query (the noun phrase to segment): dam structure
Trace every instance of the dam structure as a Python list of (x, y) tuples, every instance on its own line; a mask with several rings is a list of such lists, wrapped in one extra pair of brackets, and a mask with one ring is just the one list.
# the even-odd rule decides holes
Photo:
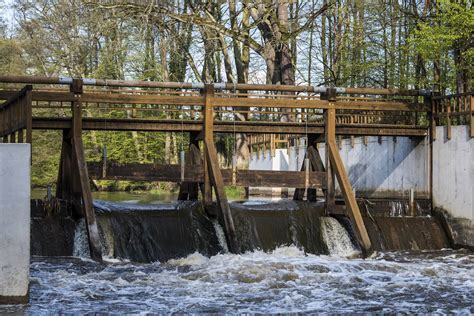
[[(448, 248), (474, 248), (474, 185), (474, 100), (471, 93), (442, 96), (428, 90), (410, 90), (217, 83), (191, 83), (12, 76), (0, 76), (0, 100), (0, 136), (2, 144), (25, 143), (35, 146), (33, 130), (55, 130), (63, 133), (55, 196), (31, 202), (31, 254), (42, 256), (68, 256), (85, 254), (100, 263), (106, 256), (140, 262), (173, 261), (197, 252), (210, 256), (222, 253), (240, 254), (256, 250), (270, 252), (283, 246), (295, 246), (306, 254), (341, 254), (367, 258), (376, 251), (432, 251)], [(103, 157), (102, 161), (88, 161), (82, 134), (89, 131), (172, 132), (186, 134), (189, 141), (177, 164), (120, 164)], [(177, 203), (155, 206), (128, 206), (93, 199), (91, 180), (120, 180), (179, 183)], [(234, 160), (229, 168), (219, 164), (215, 138), (217, 134), (235, 135), (246, 134), (250, 153), (249, 168), (241, 168)], [(250, 194), (264, 192), (286, 198), (278, 202), (228, 201), (225, 186), (246, 187)], [(119, 117), (109, 115), (112, 111), (124, 113)], [(5, 144), (0, 150), (9, 150)]]

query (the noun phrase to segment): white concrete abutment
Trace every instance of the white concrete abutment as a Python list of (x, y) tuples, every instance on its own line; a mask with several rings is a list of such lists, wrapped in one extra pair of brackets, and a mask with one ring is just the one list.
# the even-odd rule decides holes
[(30, 252), (30, 172), (31, 150), (30, 144), (0, 144), (0, 303), (9, 304), (24, 303), (28, 302)]
[[(339, 145), (339, 151), (348, 175), (357, 197), (372, 198), (401, 198), (408, 199), (410, 190), (413, 190), (416, 199), (428, 199), (432, 196), (433, 207), (444, 210), (447, 217), (454, 243), (461, 246), (474, 247), (474, 139), (470, 138), (469, 126), (451, 126), (451, 140), (446, 137), (446, 127), (439, 125), (436, 129), (437, 139), (433, 141), (431, 152), (429, 137), (424, 138), (396, 137), (356, 137), (352, 139), (343, 139)], [(305, 147), (290, 147), (286, 149), (276, 149), (272, 157), (270, 151), (253, 154), (249, 165), (250, 169), (261, 170), (300, 170), (305, 154)], [(324, 144), (319, 144), (318, 148), (323, 162), (325, 161), (325, 149)], [(430, 170), (431, 158), (432, 154), (432, 165), (433, 179), (430, 178)]]

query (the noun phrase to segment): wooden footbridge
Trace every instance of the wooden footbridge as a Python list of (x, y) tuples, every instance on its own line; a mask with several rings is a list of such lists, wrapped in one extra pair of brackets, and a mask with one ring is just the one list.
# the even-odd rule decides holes
[[(323, 189), (328, 214), (335, 209), (335, 178), (337, 178), (349, 215), (356, 228), (358, 240), (363, 250), (370, 251), (371, 244), (337, 147), (337, 139), (341, 137), (368, 136), (391, 136), (424, 137), (432, 134), (437, 123), (448, 121), (455, 115), (450, 104), (446, 107), (446, 99), (436, 98), (428, 91), (402, 91), (393, 89), (333, 88), (298, 86), (239, 84), (206, 84), (59, 78), (0, 76), (0, 99), (5, 100), (0, 106), (0, 136), (4, 142), (25, 142), (34, 144), (32, 129), (62, 130), (63, 138), (56, 193), (57, 197), (72, 201), (78, 214), (85, 217), (92, 257), (100, 261), (101, 251), (98, 231), (93, 209), (90, 179), (105, 179), (180, 182), (179, 200), (198, 199), (200, 193), (205, 206), (213, 203), (213, 192), (219, 214), (222, 218), (230, 250), (238, 250), (234, 225), (224, 187), (228, 185), (245, 186), (291, 187), (296, 189), (294, 199), (316, 200), (316, 189)], [(88, 163), (85, 156), (82, 135), (83, 130), (173, 132), (189, 134), (189, 149), (181, 164), (172, 165), (140, 164), (120, 165), (114, 162)], [(307, 156), (302, 171), (274, 171), (240, 170), (234, 164), (231, 169), (220, 169), (214, 139), (214, 133), (244, 133), (257, 140), (260, 135), (306, 135), (308, 139)], [(473, 104), (471, 96), (465, 95), (458, 112), (469, 120), (473, 131)], [(326, 147), (326, 169), (322, 163), (316, 145), (324, 142)]]

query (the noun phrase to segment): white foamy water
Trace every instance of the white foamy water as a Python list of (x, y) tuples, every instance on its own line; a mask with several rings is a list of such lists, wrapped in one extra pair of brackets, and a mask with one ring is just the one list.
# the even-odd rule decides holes
[(349, 257), (354, 257), (360, 254), (353, 244), (348, 233), (344, 227), (335, 218), (331, 217), (321, 217), (321, 230), (324, 241), (328, 249), (330, 255), (336, 256)]
[(135, 264), (121, 262), (105, 265), (73, 258), (33, 258), (31, 266), (31, 281), (30, 306), (0, 306), (0, 314), (8, 312), (22, 312), (27, 314), (92, 313), (136, 314), (155, 313), (286, 313), (290, 312), (335, 313), (373, 312), (382, 313), (474, 313), (474, 254), (465, 252), (453, 251), (426, 252), (417, 254), (403, 253), (391, 253), (375, 256), (370, 259), (347, 259), (339, 257), (307, 255), (296, 247), (281, 247), (270, 253), (257, 251), (241, 255), (223, 254), (208, 258), (196, 253), (184, 258), (169, 261), (165, 263)]
[(86, 258), (90, 258), (90, 252), (88, 242), (88, 237), (87, 235), (85, 219), (80, 219), (76, 226), (75, 231), (74, 239), (73, 256), (78, 257)]
[(215, 219), (212, 221), (219, 244), (224, 253), (228, 253), (229, 252), (227, 243), (224, 231), (222, 227), (216, 219)]

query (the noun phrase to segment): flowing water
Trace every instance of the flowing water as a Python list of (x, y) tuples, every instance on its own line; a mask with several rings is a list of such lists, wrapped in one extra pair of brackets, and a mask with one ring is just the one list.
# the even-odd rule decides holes
[(473, 255), (460, 251), (447, 251), (416, 253), (391, 253), (379, 254), (369, 259), (347, 259), (342, 257), (309, 255), (293, 246), (279, 248), (270, 253), (255, 251), (241, 255), (221, 254), (208, 258), (196, 253), (185, 258), (147, 264), (135, 264), (120, 261), (102, 264), (79, 258), (54, 258), (34, 257), (31, 266), (31, 281), (30, 306), (0, 306), (0, 313), (12, 312), (32, 314), (49, 313), (191, 313), (272, 313), (305, 312), (348, 313), (354, 312), (421, 313), (474, 313), (474, 282)]
[[(304, 215), (305, 224), (319, 225), (322, 246), (316, 249), (326, 249), (329, 255), (308, 254), (309, 245), (280, 245), (275, 249), (266, 251), (256, 250), (239, 255), (227, 253), (226, 239), (218, 221), (207, 221), (190, 211), (183, 215), (183, 223), (177, 226), (178, 231), (192, 226), (199, 234), (184, 234), (189, 242), (188, 249), (205, 249), (214, 254), (208, 257), (198, 252), (150, 263), (137, 263), (111, 257), (110, 245), (103, 249), (106, 263), (100, 264), (87, 258), (88, 254), (84, 222), (78, 224), (75, 234), (74, 257), (32, 257), (30, 305), (0, 306), (0, 313), (57, 314), (109, 313), (116, 314), (179, 313), (291, 313), (304, 312), (337, 314), (344, 313), (401, 313), (474, 314), (474, 253), (461, 250), (376, 253), (363, 260), (343, 225), (333, 217), (309, 217), (312, 213), (291, 213), (289, 219), (281, 218), (282, 227), (288, 224), (296, 230), (295, 235), (302, 235), (298, 219)], [(146, 206), (133, 206), (133, 211), (112, 203), (99, 203), (102, 209), (99, 221), (108, 232), (102, 236), (102, 244), (113, 243), (116, 251), (126, 258), (134, 255), (139, 249), (121, 249), (117, 245), (132, 237), (141, 243), (138, 227), (154, 236), (150, 242), (158, 238), (170, 238), (166, 243), (181, 242), (162, 232), (169, 224), (157, 227), (152, 218), (164, 212), (172, 212), (165, 207), (153, 212)], [(236, 217), (241, 225), (256, 225), (256, 219), (244, 218), (245, 207), (260, 208), (260, 217), (273, 205), (258, 202), (242, 203)], [(264, 234), (260, 230), (250, 240), (256, 245), (263, 244)], [(215, 236), (214, 246), (199, 244), (202, 236), (207, 238)], [(129, 230), (135, 234), (126, 235), (127, 230), (120, 230), (128, 222), (136, 222)], [(144, 252), (165, 249), (159, 245), (139, 251)], [(305, 238), (295, 238), (290, 231), (287, 239), (299, 242)], [(319, 242), (315, 237), (309, 244)], [(117, 213), (108, 212), (113, 207)]]

